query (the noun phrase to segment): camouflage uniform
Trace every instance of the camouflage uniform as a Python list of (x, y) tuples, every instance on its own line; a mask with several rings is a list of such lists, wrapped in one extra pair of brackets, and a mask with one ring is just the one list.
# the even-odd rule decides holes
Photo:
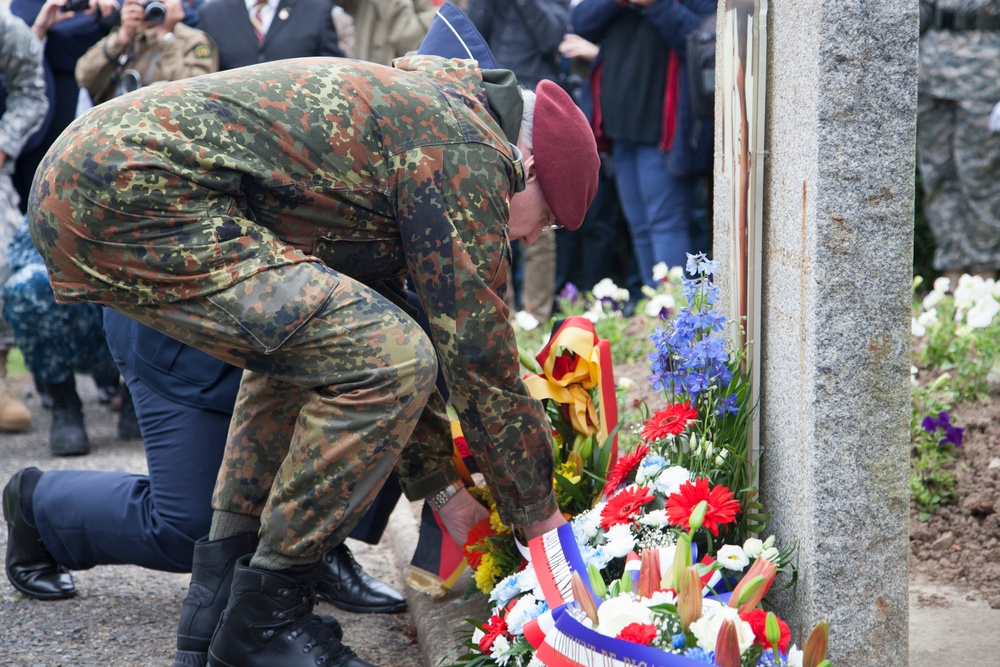
[[(513, 76), (487, 87), (474, 62), (415, 56), (397, 61), (395, 69), (352, 61), (316, 58), (279, 61), (151, 88), (97, 106), (70, 126), (43, 160), (29, 204), (33, 238), (48, 263), (57, 299), (104, 303), (175, 338), (246, 369), (213, 504), (216, 509), (262, 516), (262, 551), (315, 560), (325, 539), (342, 539), (364, 512), (413, 432), (415, 442), (398, 467), (409, 498), (422, 497), (457, 479), (443, 406), (432, 390), (439, 360), (468, 441), (501, 504), (504, 521), (531, 524), (555, 513), (551, 435), (540, 403), (529, 396), (520, 377), (516, 342), (502, 298), (510, 260), (507, 226), (510, 196), (523, 185), (523, 169), (510, 144), (521, 118)], [(430, 318), (432, 342), (402, 309), (406, 275)], [(516, 110), (486, 102), (495, 99), (517, 99)]]
[(8, 257), (11, 276), (0, 288), (3, 318), (9, 323), (28, 369), (41, 381), (48, 384), (57, 384), (67, 380), (74, 369), (79, 372), (92, 374), (96, 377), (117, 378), (118, 372), (106, 342), (101, 305), (89, 303), (57, 304), (49, 280), (44, 262), (32, 243), (27, 224), (22, 222), (9, 246)]
[[(1000, 134), (990, 133), (987, 127), (990, 111), (1000, 98), (1000, 29), (940, 29), (931, 25), (920, 42), (920, 73), (918, 107), (918, 156), (924, 194), (924, 210), (937, 244), (934, 265), (939, 270), (996, 271), (1000, 266)], [(1000, 0), (936, 0), (938, 10), (1000, 19)]]
[[(48, 107), (43, 74), (41, 45), (24, 22), (11, 14), (5, 5), (0, 7), (0, 69), (7, 91), (6, 108), (0, 121), (0, 152), (7, 155), (0, 173), (0, 285), (10, 274), (7, 262), (7, 247), (22, 220), (20, 201), (12, 181), (16, 158), (31, 135), (43, 122)], [(13, 343), (11, 333), (6, 323), (0, 321), (0, 349), (9, 348)]]

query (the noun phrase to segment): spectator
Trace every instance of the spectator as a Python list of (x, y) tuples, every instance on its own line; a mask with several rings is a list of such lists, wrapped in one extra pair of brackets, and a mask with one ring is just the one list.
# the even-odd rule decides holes
[[(560, 73), (558, 47), (569, 26), (570, 0), (469, 0), (467, 6), (468, 16), (486, 41), (501, 66), (514, 72), (520, 84), (532, 91), (541, 80), (557, 80)], [(543, 235), (531, 245), (519, 248), (523, 259), (522, 281), (519, 287), (524, 309), (543, 322), (548, 321), (553, 311), (556, 277), (556, 234), (550, 232)], [(508, 303), (516, 304), (516, 285), (512, 285), (508, 295)]]
[[(24, 22), (10, 13), (6, 7), (0, 7), (0, 72), (6, 93), (0, 119), (0, 282), (10, 274), (7, 246), (20, 224), (19, 196), (12, 180), (17, 158), (32, 135), (43, 123), (48, 107), (45, 89), (41, 46)], [(6, 383), (8, 355), (14, 344), (13, 336), (6, 321), (0, 320), (0, 431), (23, 431), (31, 427), (32, 417), (26, 405), (11, 393)]]
[(686, 265), (686, 253), (696, 250), (692, 245), (691, 210), (698, 175), (710, 169), (712, 123), (695, 123), (690, 106), (686, 69), (682, 63), (686, 36), (717, 8), (716, 0), (636, 0), (626, 3), (615, 0), (582, 0), (572, 11), (573, 32), (601, 46), (595, 69), (594, 124), (600, 145), (610, 141), (620, 202), (631, 232), (639, 272), (644, 283), (653, 286), (652, 266), (664, 261), (670, 267)]
[(125, 0), (120, 11), (120, 25), (86, 52), (77, 62), (75, 72), (78, 84), (88, 91), (94, 103), (98, 104), (118, 95), (151, 84), (172, 81), (217, 71), (218, 57), (214, 42), (206, 33), (183, 24), (185, 14), (180, 0), (157, 0), (159, 6), (153, 6), (152, 13), (144, 7), (144, 0)]
[(344, 55), (340, 49), (329, 0), (214, 0), (200, 6), (198, 27), (212, 37), (219, 49), (219, 70), (227, 70), (253, 64), (290, 58), (321, 56), (339, 57)]
[(922, 27), (926, 29), (920, 41), (917, 135), (918, 161), (924, 198), (923, 213), (937, 243), (932, 266), (950, 279), (954, 287), (963, 273), (970, 273), (995, 279), (1000, 265), (1000, 133), (989, 131), (990, 110), (1000, 97), (1000, 0), (939, 0), (921, 2)]
[(355, 19), (355, 45), (353, 58), (390, 66), (394, 59), (418, 48), (438, 10), (432, 0), (333, 0), (336, 4), (343, 8)]

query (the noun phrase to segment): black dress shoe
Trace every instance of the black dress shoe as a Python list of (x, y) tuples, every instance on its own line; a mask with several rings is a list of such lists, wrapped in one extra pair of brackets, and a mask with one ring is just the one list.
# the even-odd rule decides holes
[(403, 595), (387, 584), (366, 573), (357, 562), (346, 545), (342, 544), (327, 551), (321, 560), (317, 569), (315, 585), (319, 598), (326, 601), (343, 610), (360, 613), (397, 613), (407, 610), (407, 602)]
[(77, 593), (71, 573), (55, 561), (43, 544), (38, 530), (27, 522), (21, 511), (21, 481), (25, 471), (21, 470), (12, 477), (3, 491), (3, 510), (8, 530), (5, 566), (7, 577), (15, 588), (26, 596), (41, 600), (54, 600), (74, 597)]

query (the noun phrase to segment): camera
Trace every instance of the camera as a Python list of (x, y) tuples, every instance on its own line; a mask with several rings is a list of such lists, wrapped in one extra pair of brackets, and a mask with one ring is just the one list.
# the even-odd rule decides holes
[(67, 0), (61, 11), (66, 12), (70, 12), (85, 11), (89, 8), (90, 0)]
[(167, 9), (164, 3), (159, 0), (146, 0), (143, 4), (145, 14), (144, 19), (146, 22), (159, 24), (165, 21), (167, 14)]

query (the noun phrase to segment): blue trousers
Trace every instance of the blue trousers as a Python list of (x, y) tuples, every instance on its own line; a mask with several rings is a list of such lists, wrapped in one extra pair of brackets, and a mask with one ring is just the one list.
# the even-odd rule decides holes
[(691, 207), (697, 181), (694, 177), (673, 176), (667, 169), (668, 154), (654, 146), (615, 140), (613, 147), (613, 157), (620, 202), (631, 233), (636, 260), (641, 279), (647, 285), (654, 286), (651, 269), (662, 261), (669, 267), (685, 266), (687, 253), (697, 251), (692, 247), (691, 220)]

